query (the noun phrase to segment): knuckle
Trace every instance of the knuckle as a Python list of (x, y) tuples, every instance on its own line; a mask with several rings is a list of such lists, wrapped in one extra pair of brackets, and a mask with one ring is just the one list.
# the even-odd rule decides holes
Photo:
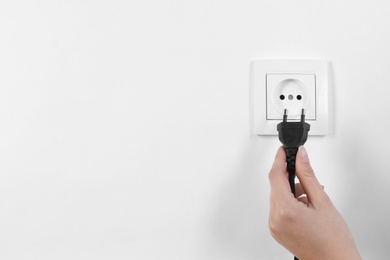
[(277, 236), (281, 235), (296, 217), (296, 213), (294, 209), (291, 207), (285, 207), (280, 209), (279, 209), (271, 214), (268, 223), (269, 228), (271, 233), (274, 237)]
[(276, 174), (274, 170), (271, 170), (268, 175), (269, 182), (272, 184), (272, 182), (274, 182), (275, 177), (276, 179)]
[(274, 169), (271, 169), (269, 172), (268, 177), (270, 181), (273, 177), (275, 173), (274, 174)]
[(270, 217), (268, 223), (269, 228), (270, 232), (273, 237), (277, 237), (280, 233), (280, 229), (281, 230), (276, 220), (275, 219)]
[(277, 238), (280, 234), (280, 229), (278, 229), (277, 225), (274, 225), (276, 224), (272, 221), (269, 221), (269, 228), (271, 235), (275, 238)]
[(281, 209), (280, 209), (278, 214), (278, 218), (279, 222), (283, 223), (283, 224), (291, 222), (294, 218), (295, 220), (295, 211), (293, 207), (285, 207)]

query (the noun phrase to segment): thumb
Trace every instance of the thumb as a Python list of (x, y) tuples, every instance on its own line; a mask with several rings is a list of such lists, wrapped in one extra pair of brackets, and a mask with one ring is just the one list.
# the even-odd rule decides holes
[(326, 195), (323, 190), (315, 175), (310, 163), (306, 149), (302, 146), (300, 146), (297, 154), (296, 161), (296, 174), (310, 202), (315, 205), (324, 199)]

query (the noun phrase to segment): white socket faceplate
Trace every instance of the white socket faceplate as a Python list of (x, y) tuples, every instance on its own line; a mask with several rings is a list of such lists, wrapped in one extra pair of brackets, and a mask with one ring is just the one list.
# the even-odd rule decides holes
[(328, 65), (327, 61), (307, 60), (256, 60), (251, 63), (252, 75), (252, 83), (254, 126), (254, 133), (258, 135), (277, 135), (276, 125), (281, 122), (284, 109), (288, 109), (288, 120), (294, 121), (299, 119), (302, 108), (305, 109), (306, 120), (312, 126), (308, 135), (324, 135), (328, 134), (328, 90), (327, 69)]

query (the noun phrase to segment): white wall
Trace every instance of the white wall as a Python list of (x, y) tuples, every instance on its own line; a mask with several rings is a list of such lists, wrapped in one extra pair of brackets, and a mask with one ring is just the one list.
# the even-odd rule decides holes
[(363, 257), (367, 259), (387, 259), (389, 254), (390, 184), (389, 162), (390, 64), (390, 3), (386, 1), (311, 1), (307, 0), (231, 1), (213, 0), (191, 1), (51, 1), (0, 1), (0, 259), (13, 259), (288, 259), (292, 256), (271, 238), (267, 225), (269, 198), (268, 171), (279, 143), (276, 137), (258, 137), (250, 134), (249, 88), (249, 66), (252, 59), (325, 59), (330, 61), (332, 69), (332, 135), (310, 138), (306, 145), (318, 177), (348, 223)]

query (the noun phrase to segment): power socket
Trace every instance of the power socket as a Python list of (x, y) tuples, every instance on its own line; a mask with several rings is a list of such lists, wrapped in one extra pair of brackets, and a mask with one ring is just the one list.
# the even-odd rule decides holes
[(328, 90), (327, 71), (328, 65), (327, 61), (305, 60), (254, 60), (251, 65), (252, 92), (254, 124), (254, 133), (260, 135), (277, 135), (276, 125), (283, 119), (284, 110), (287, 109), (289, 120), (299, 120), (303, 108), (305, 111), (306, 119), (311, 126), (310, 135), (326, 135), (328, 132)]
[(284, 111), (286, 108), (288, 112), (289, 120), (300, 120), (301, 112), (303, 108), (305, 111), (306, 120), (316, 120), (316, 99), (315, 95), (316, 91), (315, 76), (314, 74), (266, 74), (266, 110), (267, 108), (266, 116), (267, 120), (282, 120)]

